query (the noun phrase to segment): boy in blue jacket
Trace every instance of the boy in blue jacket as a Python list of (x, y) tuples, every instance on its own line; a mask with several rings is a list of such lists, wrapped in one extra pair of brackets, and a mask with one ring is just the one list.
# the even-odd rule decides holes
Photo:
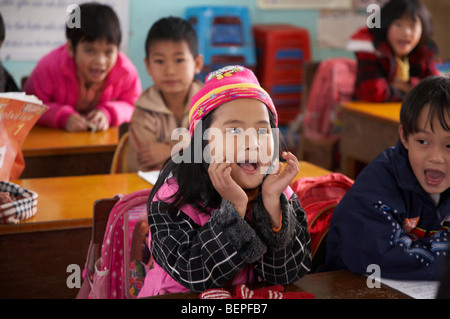
[(450, 214), (450, 78), (434, 76), (422, 81), (406, 96), (400, 111), (399, 141), (397, 145), (384, 151), (362, 171), (335, 211), (331, 223), (327, 241), (326, 261), (325, 270), (332, 270), (346, 268), (353, 272), (367, 274), (367, 267), (371, 264), (379, 265), (381, 272), (381, 277), (411, 280), (440, 280), (445, 258), (448, 253)]

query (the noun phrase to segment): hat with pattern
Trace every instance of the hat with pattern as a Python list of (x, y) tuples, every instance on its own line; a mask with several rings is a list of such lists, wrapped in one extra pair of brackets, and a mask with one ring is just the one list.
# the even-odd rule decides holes
[(270, 96), (260, 85), (256, 77), (252, 71), (244, 67), (237, 65), (232, 66), (227, 66), (215, 71), (209, 73), (205, 80), (205, 84), (201, 90), (192, 97), (191, 106), (189, 116), (189, 130), (192, 137), (194, 130), (197, 125), (206, 115), (219, 106), (235, 99), (250, 98), (259, 100), (267, 106), (274, 116), (276, 125), (278, 125), (278, 118), (276, 109)]

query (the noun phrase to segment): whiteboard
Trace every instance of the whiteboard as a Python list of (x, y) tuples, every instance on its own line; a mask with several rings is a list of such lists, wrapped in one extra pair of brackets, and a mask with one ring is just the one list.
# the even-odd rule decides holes
[[(8, 60), (13, 61), (37, 61), (50, 51), (66, 42), (65, 33), (66, 21), (70, 14), (67, 9), (70, 4), (80, 4), (87, 1), (79, 0), (0, 0), (0, 11), (2, 14), (5, 25), (6, 36), (0, 52), (0, 58), (4, 61)], [(109, 5), (114, 9), (120, 20), (122, 34), (121, 49), (125, 54), (128, 42), (129, 14), (129, 0), (100, 0), (95, 2), (97, 2)]]
[(365, 27), (369, 14), (362, 14), (349, 10), (332, 11), (328, 10), (321, 10), (319, 14), (317, 37), (317, 43), (319, 47), (323, 47), (340, 49), (344, 49), (353, 34), (360, 28)]

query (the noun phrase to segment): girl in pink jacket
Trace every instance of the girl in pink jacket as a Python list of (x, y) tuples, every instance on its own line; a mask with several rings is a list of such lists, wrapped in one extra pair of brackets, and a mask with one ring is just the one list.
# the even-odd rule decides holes
[[(298, 160), (291, 152), (282, 152), (281, 157), (287, 164), (283, 171), (277, 151), (280, 147), (277, 134), (278, 118), (272, 99), (260, 86), (253, 72), (241, 66), (229, 66), (209, 74), (202, 89), (192, 98), (189, 119), (188, 144), (178, 153), (174, 152), (164, 167), (150, 194), (148, 205), (149, 240), (154, 267), (147, 272), (140, 297), (187, 291), (201, 292), (213, 288), (229, 288), (236, 285), (262, 281), (272, 284), (286, 285), (295, 281), (310, 271), (311, 261), (310, 235), (307, 229), (306, 216), (296, 195), (288, 186), (299, 170)], [(270, 164), (273, 170), (272, 174), (268, 173)]]
[(105, 130), (112, 126), (116, 126), (129, 121), (134, 109), (134, 104), (141, 92), (141, 84), (136, 68), (128, 58), (119, 51), (121, 36), (120, 23), (115, 13), (109, 6), (93, 3), (80, 4), (80, 16), (81, 28), (66, 26), (66, 36), (68, 40), (66, 44), (52, 51), (41, 59), (25, 84), (24, 91), (28, 94), (37, 95), (50, 109), (38, 120), (38, 125), (64, 129), (70, 131)]

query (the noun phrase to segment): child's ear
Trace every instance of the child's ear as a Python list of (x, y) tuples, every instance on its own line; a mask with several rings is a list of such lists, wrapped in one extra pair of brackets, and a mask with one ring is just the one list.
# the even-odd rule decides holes
[(203, 68), (204, 58), (202, 54), (198, 54), (196, 58), (194, 59), (195, 65), (195, 74), (197, 74), (201, 72)]
[(74, 58), (75, 55), (74, 48), (70, 40), (69, 39), (66, 43), (66, 49), (70, 57)]
[(148, 57), (144, 57), (144, 62), (147, 72), (149, 76), (152, 76), (151, 71), (149, 60), (149, 58)]
[(400, 139), (403, 145), (407, 150), (408, 148), (408, 142), (406, 138), (405, 137), (403, 127), (402, 125), (399, 125), (399, 133)]

